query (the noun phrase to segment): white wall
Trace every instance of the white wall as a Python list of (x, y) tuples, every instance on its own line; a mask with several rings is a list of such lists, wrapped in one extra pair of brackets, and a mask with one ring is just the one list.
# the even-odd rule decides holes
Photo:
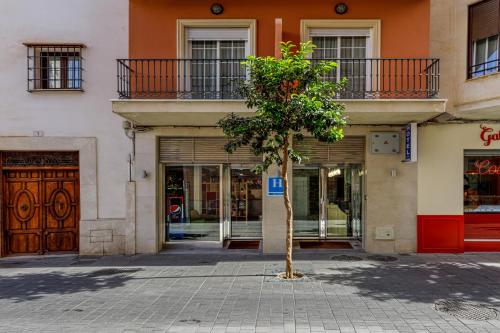
[[(124, 218), (126, 214), (125, 199), (125, 186), (128, 179), (127, 157), (131, 146), (121, 127), (121, 119), (112, 113), (109, 100), (116, 97), (116, 58), (128, 56), (128, 0), (0, 0), (0, 110), (1, 114), (0, 131), (0, 141), (2, 136), (32, 136), (34, 130), (43, 131), (45, 136), (68, 137), (97, 137), (98, 218)], [(27, 92), (27, 69), (26, 48), (22, 42), (63, 43), (84, 43), (87, 47), (83, 52), (84, 61), (83, 84), (84, 92)]]

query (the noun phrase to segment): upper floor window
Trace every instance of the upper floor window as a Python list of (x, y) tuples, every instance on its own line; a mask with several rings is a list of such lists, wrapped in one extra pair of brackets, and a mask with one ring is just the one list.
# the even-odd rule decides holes
[(337, 63), (338, 67), (330, 72), (326, 77), (328, 80), (339, 81), (343, 78), (346, 78), (348, 83), (347, 89), (340, 94), (345, 98), (364, 98), (371, 67), (366, 59), (371, 55), (370, 42), (370, 31), (367, 29), (311, 29), (309, 34), (313, 43), (317, 46), (312, 56), (315, 59), (322, 59), (333, 60)]
[(499, 49), (500, 19), (500, 0), (486, 0), (470, 6), (469, 11), (469, 64), (468, 77), (472, 78), (489, 74), (499, 72), (500, 68)]
[(83, 69), (82, 64), (83, 59), (82, 52), (84, 45), (78, 44), (66, 44), (62, 45), (46, 44), (27, 44), (27, 51), (28, 73), (28, 91), (51, 90), (82, 90), (82, 73)]
[(241, 63), (249, 54), (249, 29), (245, 28), (197, 28), (187, 28), (187, 49), (189, 61), (186, 71), (189, 71), (189, 86), (191, 93), (189, 97), (206, 99), (215, 98), (238, 98), (238, 88), (241, 83), (246, 77), (246, 73)]

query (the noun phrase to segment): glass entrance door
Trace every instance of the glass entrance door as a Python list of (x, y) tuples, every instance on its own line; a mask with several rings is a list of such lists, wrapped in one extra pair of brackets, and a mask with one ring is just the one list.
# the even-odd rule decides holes
[(231, 186), (230, 192), (231, 196), (230, 200), (231, 228), (231, 238), (262, 238), (262, 176), (256, 174), (249, 169), (243, 168), (233, 168), (231, 171), (231, 178), (230, 182)]
[(165, 240), (201, 240), (220, 241), (220, 218), (221, 214), (220, 193), (221, 189), (220, 182), (220, 166), (212, 166), (190, 165), (188, 166), (166, 166), (165, 169), (165, 208), (166, 210), (165, 215), (166, 219), (165, 228)]
[(294, 167), (292, 181), (293, 191), (294, 237), (299, 238), (332, 238), (361, 239), (362, 233), (362, 165), (333, 165), (326, 167)]
[(326, 229), (326, 238), (361, 238), (361, 196), (361, 186), (362, 182), (361, 175), (362, 170), (360, 165), (350, 165), (348, 166), (337, 166), (325, 168), (323, 183), (325, 191), (324, 210), (324, 221)]
[(294, 237), (319, 237), (320, 207), (320, 168), (293, 168), (293, 193), (292, 197), (293, 203), (294, 233)]

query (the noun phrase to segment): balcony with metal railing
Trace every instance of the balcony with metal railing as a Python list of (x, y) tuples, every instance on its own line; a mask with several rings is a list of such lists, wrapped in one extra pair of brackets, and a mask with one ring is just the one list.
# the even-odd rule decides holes
[[(248, 77), (248, 71), (242, 63), (245, 59), (117, 59), (117, 86), (118, 98), (112, 101), (113, 112), (138, 125), (147, 126), (214, 126), (219, 119), (228, 113), (249, 114), (254, 111), (246, 108), (241, 91), (242, 84)], [(430, 58), (371, 58), (369, 59), (314, 59), (310, 61), (335, 61), (338, 66), (324, 76), (324, 80), (339, 81), (346, 77), (347, 83), (343, 90), (337, 92), (335, 97), (344, 103), (346, 108), (345, 114), (351, 124), (404, 124), (410, 122), (422, 122), (442, 114), (445, 110), (446, 100), (438, 98), (440, 77), (439, 60)]]
[[(248, 75), (242, 59), (117, 59), (117, 91), (120, 99), (185, 99), (208, 100), (218, 99), (227, 100), (237, 100), (242, 98), (240, 90), (241, 85)], [(428, 99), (437, 97), (439, 89), (439, 60), (428, 58), (414, 58), (410, 59), (398, 58), (372, 58), (370, 59), (320, 59), (336, 62), (339, 66), (325, 76), (325, 80), (339, 81), (343, 78), (347, 78), (347, 86), (336, 94), (339, 99)], [(310, 61), (321, 61), (313, 59)]]

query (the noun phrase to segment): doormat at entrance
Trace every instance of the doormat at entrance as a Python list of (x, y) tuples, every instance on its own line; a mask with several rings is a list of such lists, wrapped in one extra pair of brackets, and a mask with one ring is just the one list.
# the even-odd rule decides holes
[(300, 241), (300, 248), (305, 249), (351, 249), (353, 248), (349, 242), (324, 242), (304, 241)]
[(241, 241), (230, 241), (228, 247), (227, 245), (227, 249), (259, 249), (260, 243), (260, 241), (243, 240)]

